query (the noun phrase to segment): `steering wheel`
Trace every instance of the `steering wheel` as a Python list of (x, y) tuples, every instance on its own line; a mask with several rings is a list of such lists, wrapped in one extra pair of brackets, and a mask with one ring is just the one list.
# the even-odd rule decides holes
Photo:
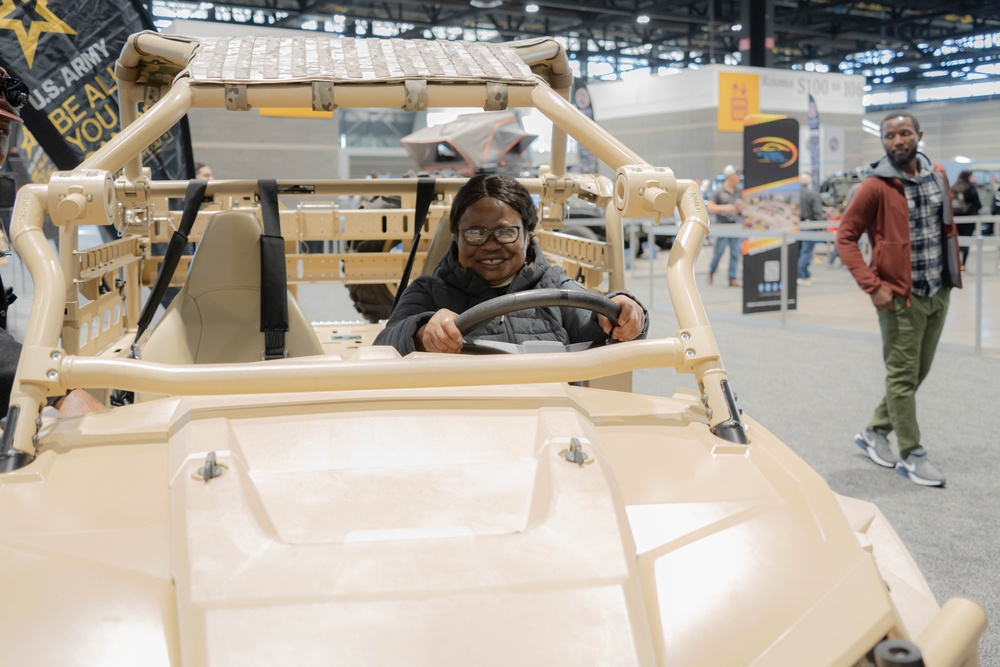
[(618, 325), (618, 318), (621, 313), (621, 307), (609, 298), (582, 290), (549, 288), (510, 293), (479, 304), (462, 313), (454, 322), (463, 336), (463, 353), (474, 354), (486, 354), (505, 353), (512, 354), (563, 351), (576, 351), (590, 348), (594, 343), (590, 341), (566, 345), (553, 341), (532, 341), (516, 344), (499, 341), (480, 340), (466, 335), (486, 322), (496, 317), (517, 311), (543, 307), (573, 307), (595, 312), (608, 318), (614, 328)]

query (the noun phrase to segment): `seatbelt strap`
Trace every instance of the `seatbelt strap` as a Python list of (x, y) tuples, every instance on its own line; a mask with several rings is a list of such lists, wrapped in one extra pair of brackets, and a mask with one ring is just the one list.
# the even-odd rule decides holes
[[(193, 180), (188, 183), (182, 216), (178, 228), (172, 235), (162, 262), (160, 272), (138, 320), (137, 330), (128, 358), (141, 359), (141, 352), (139, 342), (149, 325), (168, 287), (188, 241), (189, 235), (203, 200), (208, 182), (203, 180)], [(114, 406), (131, 405), (134, 401), (134, 392), (116, 389), (110, 393), (109, 402)]]
[(288, 314), (287, 273), (284, 240), (281, 233), (277, 193), (277, 185), (275, 180), (259, 180), (257, 186), (263, 221), (263, 229), (260, 239), (261, 275), (261, 330), (265, 336), (264, 360), (283, 358), (286, 356), (285, 334), (288, 330)]
[(132, 345), (132, 357), (139, 358), (138, 342), (148, 327), (167, 289), (179, 263), (198, 212), (203, 201), (208, 181), (202, 180), (193, 180), (188, 183), (182, 216), (178, 227), (172, 235), (163, 259), (160, 272), (138, 320), (137, 332)]
[(418, 248), (421, 235), (430, 205), (434, 198), (434, 191), (435, 179), (425, 177), (418, 179), (415, 208), (415, 230), (409, 255), (393, 301), (394, 310), (403, 292), (408, 284), (409, 278)]

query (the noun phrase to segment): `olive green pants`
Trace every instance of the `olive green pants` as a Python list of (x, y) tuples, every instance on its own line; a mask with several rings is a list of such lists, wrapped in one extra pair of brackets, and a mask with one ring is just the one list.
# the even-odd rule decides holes
[(894, 296), (892, 311), (878, 311), (879, 320), (883, 343), (883, 356), (886, 368), (886, 394), (875, 410), (869, 428), (896, 432), (901, 456), (905, 457), (920, 446), (920, 430), (917, 422), (915, 392), (929, 372), (944, 325), (950, 298), (950, 287), (941, 289), (930, 297), (912, 296), (908, 306), (905, 298)]

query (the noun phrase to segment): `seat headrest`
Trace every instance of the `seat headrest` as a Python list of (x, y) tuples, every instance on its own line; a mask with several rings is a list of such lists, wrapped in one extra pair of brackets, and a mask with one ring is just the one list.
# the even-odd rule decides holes
[(260, 242), (261, 226), (254, 213), (243, 211), (226, 211), (213, 215), (196, 249), (187, 280), (188, 295), (196, 299), (205, 293), (221, 289), (260, 289)]

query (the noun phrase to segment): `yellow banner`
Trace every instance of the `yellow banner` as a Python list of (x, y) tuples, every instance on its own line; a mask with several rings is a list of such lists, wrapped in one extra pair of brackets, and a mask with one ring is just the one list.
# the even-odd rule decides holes
[(718, 132), (743, 132), (744, 120), (748, 115), (760, 114), (759, 95), (759, 75), (725, 72), (719, 72)]
[(262, 108), (258, 109), (260, 116), (281, 117), (318, 118), (322, 118), (329, 119), (333, 117), (333, 111), (316, 111), (307, 109), (274, 107), (272, 108)]

